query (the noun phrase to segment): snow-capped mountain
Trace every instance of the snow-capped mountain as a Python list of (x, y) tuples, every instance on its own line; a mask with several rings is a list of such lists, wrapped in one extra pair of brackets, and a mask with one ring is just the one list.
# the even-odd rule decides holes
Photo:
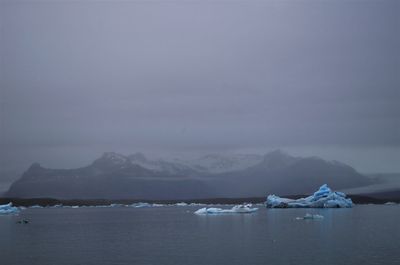
[(116, 167), (122, 167), (130, 164), (137, 165), (149, 170), (171, 174), (187, 174), (189, 175), (199, 173), (216, 174), (242, 170), (259, 165), (271, 169), (283, 167), (297, 160), (297, 158), (291, 156), (279, 150), (276, 150), (265, 155), (249, 154), (232, 154), (228, 155), (218, 154), (210, 154), (194, 159), (188, 160), (190, 159), (155, 159), (155, 160), (147, 158), (144, 154), (139, 152), (126, 156), (112, 152), (105, 152), (102, 157), (95, 161), (95, 163)]
[(211, 154), (192, 160), (175, 160), (177, 163), (186, 165), (191, 168), (198, 171), (210, 173), (220, 173), (241, 170), (254, 166), (259, 163), (263, 160), (263, 156), (259, 155), (251, 154), (237, 154), (229, 155)]
[(234, 171), (245, 169), (253, 166), (259, 163), (263, 160), (263, 156), (259, 155), (248, 154), (223, 155), (215, 154), (206, 155), (199, 158), (190, 160), (178, 159), (165, 160), (161, 159), (154, 160), (148, 159), (143, 153), (135, 153), (127, 157), (131, 163), (139, 165), (147, 169), (154, 170), (160, 172), (166, 172), (172, 174), (181, 173), (192, 174), (196, 172), (199, 173), (209, 173), (213, 174)]
[(52, 169), (44, 168), (35, 163), (23, 174), (21, 178), (12, 184), (5, 196), (30, 198), (39, 197), (68, 198), (121, 198), (150, 199), (180, 199), (263, 196), (267, 193), (284, 194), (304, 194), (310, 191), (322, 183), (326, 183), (337, 189), (357, 187), (370, 184), (370, 180), (348, 165), (333, 161), (326, 161), (317, 157), (295, 157), (278, 150), (264, 155), (209, 155), (191, 160), (150, 160), (140, 153), (127, 156), (112, 152), (107, 152), (88, 166), (74, 169)]
[(181, 163), (177, 162), (172, 162), (165, 160), (159, 159), (155, 160), (151, 160), (145, 157), (145, 155), (141, 153), (137, 153), (130, 155), (127, 157), (131, 163), (139, 165), (147, 169), (159, 172), (164, 172), (170, 174), (183, 174), (190, 175), (195, 173), (193, 169), (191, 167)]

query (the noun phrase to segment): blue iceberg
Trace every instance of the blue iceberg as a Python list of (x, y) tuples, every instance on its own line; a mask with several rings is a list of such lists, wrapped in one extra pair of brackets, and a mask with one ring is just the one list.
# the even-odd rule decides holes
[(19, 212), (20, 211), (18, 207), (16, 207), (12, 206), (12, 205), (11, 201), (10, 203), (4, 205), (0, 205), (0, 214), (14, 214)]
[(237, 205), (231, 208), (232, 209), (227, 209), (215, 208), (211, 207), (209, 208), (205, 207), (195, 211), (195, 214), (201, 215), (214, 214), (222, 214), (241, 213), (252, 213), (257, 211), (259, 209), (257, 208), (251, 208), (252, 205), (250, 204), (247, 204), (243, 205)]
[(269, 208), (350, 208), (354, 205), (350, 198), (346, 198), (346, 194), (339, 192), (332, 191), (326, 184), (324, 184), (312, 195), (305, 198), (296, 199), (281, 198), (275, 195), (270, 195), (267, 197), (266, 206)]

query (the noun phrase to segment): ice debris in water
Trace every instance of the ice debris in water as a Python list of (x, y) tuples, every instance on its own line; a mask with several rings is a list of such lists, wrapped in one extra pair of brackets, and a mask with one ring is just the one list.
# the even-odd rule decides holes
[(396, 203), (394, 202), (387, 202), (383, 205), (396, 205)]
[(201, 203), (191, 203), (187, 206), (204, 206), (207, 204)]
[(349, 208), (353, 206), (353, 204), (350, 198), (346, 198), (346, 194), (339, 192), (335, 192), (330, 189), (326, 184), (324, 184), (312, 195), (305, 198), (296, 199), (281, 198), (275, 195), (270, 195), (267, 197), (266, 206), (269, 208)]
[(114, 204), (110, 204), (111, 209), (112, 208), (119, 207), (125, 207), (125, 205), (124, 204), (112, 203)]
[(310, 220), (323, 219), (324, 217), (324, 216), (317, 214), (311, 214), (307, 213), (304, 217), (296, 217), (297, 220)]
[(39, 208), (45, 208), (42, 206), (38, 205), (35, 205), (28, 207), (32, 209)]
[(140, 203), (135, 203), (131, 205), (132, 207), (139, 208), (151, 207), (152, 205), (150, 203), (142, 202), (138, 202)]
[(231, 208), (232, 209), (227, 209), (215, 208), (211, 207), (209, 208), (205, 207), (195, 211), (195, 214), (203, 215), (210, 214), (221, 214), (240, 213), (252, 213), (257, 211), (259, 209), (257, 208), (251, 208), (252, 205), (250, 204), (247, 204), (243, 205), (237, 205)]
[(11, 214), (18, 213), (20, 211), (18, 207), (14, 207), (11, 202), (9, 203), (4, 205), (0, 205), (0, 214)]

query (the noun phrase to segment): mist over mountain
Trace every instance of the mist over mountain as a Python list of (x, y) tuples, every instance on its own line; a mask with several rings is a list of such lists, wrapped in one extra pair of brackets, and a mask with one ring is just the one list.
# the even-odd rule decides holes
[(323, 183), (327, 183), (336, 189), (341, 189), (349, 187), (358, 187), (370, 184), (371, 180), (359, 173), (353, 167), (337, 161), (327, 161), (317, 157), (294, 157), (278, 150), (273, 152), (266, 154), (261, 162), (254, 166), (239, 171), (219, 174), (218, 176), (221, 182), (227, 187), (225, 196), (231, 196), (235, 193), (235, 196), (244, 197), (256, 195), (261, 196), (267, 193), (283, 194), (290, 195), (311, 193), (315, 188)]
[(336, 161), (326, 161), (317, 157), (295, 157), (281, 151), (277, 150), (265, 155), (225, 155), (213, 154), (191, 160), (174, 159), (168, 160), (151, 160), (141, 153), (137, 153), (127, 156), (111, 152), (107, 152), (88, 166), (75, 169), (52, 169), (44, 168), (36, 162), (23, 174), (21, 178), (13, 183), (5, 195), (9, 197), (35, 198), (42, 197), (48, 197), (66, 199), (91, 199), (95, 198), (116, 199), (151, 199), (155, 200), (172, 199), (191, 199), (204, 198), (266, 196), (269, 192), (283, 195), (311, 193), (318, 186), (327, 182), (333, 189), (341, 189), (365, 186), (371, 183), (370, 179), (362, 175), (350, 166)]

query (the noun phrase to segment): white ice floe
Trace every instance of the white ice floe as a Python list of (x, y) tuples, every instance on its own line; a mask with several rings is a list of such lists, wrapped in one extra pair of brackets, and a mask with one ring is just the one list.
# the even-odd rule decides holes
[(180, 203), (176, 203), (175, 206), (188, 206), (188, 204), (184, 202), (178, 202)]
[(383, 205), (398, 205), (394, 202), (387, 202)]
[(330, 189), (326, 184), (324, 184), (312, 195), (305, 198), (297, 199), (297, 200), (285, 198), (281, 198), (275, 195), (270, 195), (267, 197), (266, 206), (269, 208), (349, 208), (353, 206), (353, 204), (350, 198), (346, 198), (346, 194), (339, 192), (335, 192)]
[(215, 208), (211, 207), (209, 208), (205, 207), (198, 210), (193, 213), (201, 215), (210, 214), (221, 214), (240, 213), (252, 213), (257, 211), (259, 209), (257, 208), (251, 208), (252, 205), (251, 204), (247, 204), (245, 205), (237, 205), (231, 208), (232, 209), (227, 209)]
[(35, 205), (28, 207), (32, 209), (39, 208), (45, 208), (42, 206), (38, 205)]
[(115, 203), (108, 205), (112, 208), (119, 207), (126, 207), (126, 205), (122, 204)]
[(324, 216), (317, 214), (311, 214), (307, 213), (304, 217), (298, 217), (295, 219), (300, 220), (320, 220), (324, 218)]
[(202, 203), (191, 203), (187, 206), (206, 206), (206, 204)]
[(143, 202), (138, 202), (140, 203), (135, 203), (131, 205), (132, 207), (139, 208), (151, 207), (153, 206), (149, 203)]
[(18, 207), (14, 207), (11, 202), (9, 203), (4, 205), (0, 205), (0, 214), (14, 214), (19, 212), (20, 211)]

